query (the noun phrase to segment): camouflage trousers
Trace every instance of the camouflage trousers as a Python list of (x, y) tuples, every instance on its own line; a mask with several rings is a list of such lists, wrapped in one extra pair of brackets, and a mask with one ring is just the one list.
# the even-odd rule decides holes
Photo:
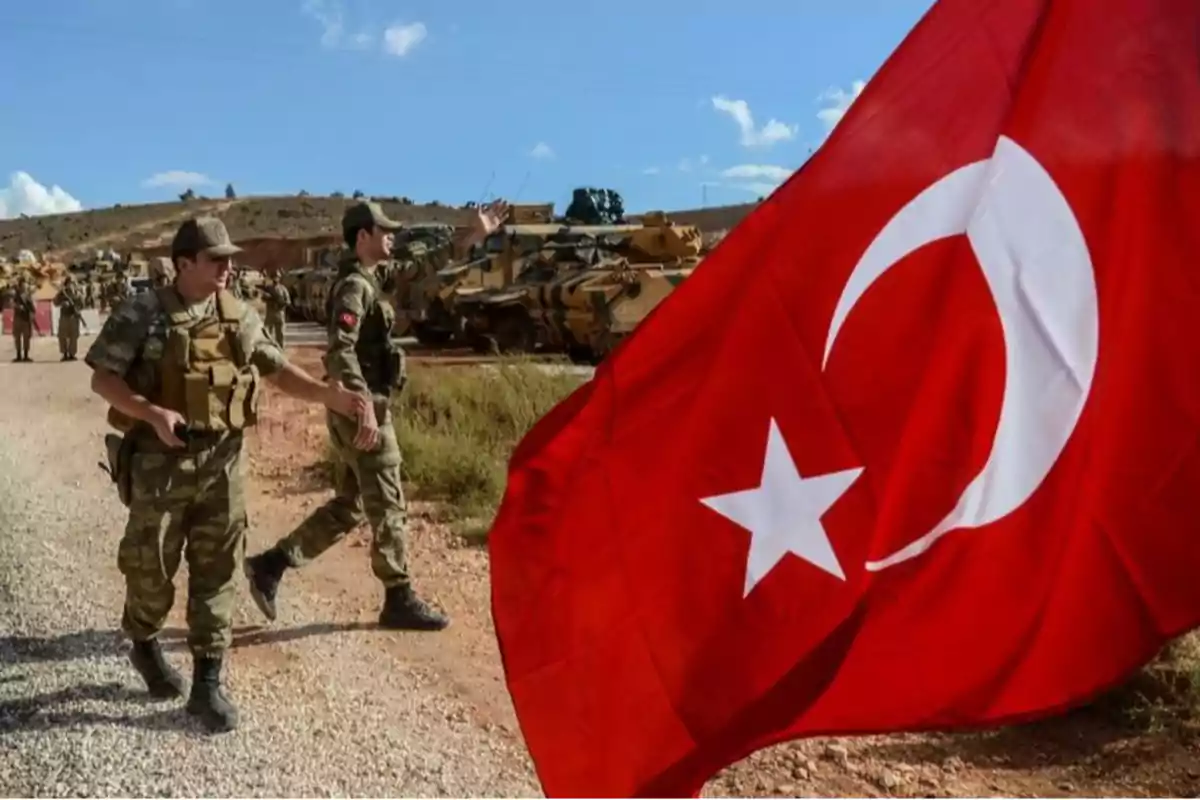
[(18, 318), (14, 316), (12, 322), (12, 332), (14, 339), (15, 348), (18, 356), (28, 356), (30, 351), (32, 336), (32, 324), (30, 320)]
[(400, 481), (401, 457), (391, 416), (386, 403), (377, 403), (376, 408), (381, 430), (381, 441), (373, 451), (365, 452), (355, 449), (352, 445), (358, 422), (327, 411), (327, 426), (334, 451), (336, 476), (334, 497), (312, 513), (295, 529), (276, 544), (294, 566), (303, 566), (340, 541), (366, 518), (372, 527), (371, 564), (374, 575), (387, 587), (407, 585), (410, 581), (406, 559), (406, 504)]
[(285, 318), (283, 314), (271, 314), (269, 313), (265, 315), (264, 326), (268, 335), (281, 347), (285, 347), (285, 328), (286, 330)]
[(237, 576), (245, 551), (246, 512), (243, 471), (243, 436), (224, 437), (217, 445), (190, 444), (180, 451), (169, 451), (159, 443), (141, 442), (131, 460), (131, 490), (129, 516), (118, 554), (118, 565), (126, 581), (126, 597), (122, 628), (134, 640), (151, 639), (161, 631), (172, 608), (175, 594), (174, 577), (185, 554), (188, 568), (187, 605), (188, 645), (195, 655), (218, 655), (230, 646)]
[(59, 320), (58, 329), (58, 339), (61, 355), (73, 358), (77, 356), (78, 343), (81, 325), (81, 319), (76, 315), (62, 315)]

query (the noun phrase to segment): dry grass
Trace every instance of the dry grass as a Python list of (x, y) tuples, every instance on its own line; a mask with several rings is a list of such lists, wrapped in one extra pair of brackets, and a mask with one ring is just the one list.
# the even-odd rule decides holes
[(438, 501), (463, 534), (473, 538), (485, 532), (504, 490), (509, 456), (520, 439), (539, 418), (582, 383), (585, 378), (518, 359), (510, 359), (496, 366), (410, 366), (408, 384), (394, 407), (396, 429), (404, 460), (404, 477), (416, 498)]

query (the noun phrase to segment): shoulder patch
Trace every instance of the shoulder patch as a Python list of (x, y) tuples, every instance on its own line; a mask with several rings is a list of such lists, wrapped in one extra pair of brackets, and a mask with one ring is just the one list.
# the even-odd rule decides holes
[(337, 319), (339, 326), (346, 330), (352, 330), (357, 327), (359, 320), (358, 316), (349, 311), (343, 311), (338, 315)]

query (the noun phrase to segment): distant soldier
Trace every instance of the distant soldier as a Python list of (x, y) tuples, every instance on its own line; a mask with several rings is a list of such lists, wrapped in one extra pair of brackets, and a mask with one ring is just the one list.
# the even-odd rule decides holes
[[(447, 617), (428, 606), (413, 590), (406, 560), (406, 506), (400, 482), (401, 456), (390, 410), (392, 399), (404, 383), (404, 355), (391, 336), (396, 312), (381, 291), (379, 267), (391, 254), (393, 232), (402, 226), (385, 216), (377, 202), (360, 202), (348, 208), (342, 219), (344, 241), (354, 253), (341, 263), (329, 296), (328, 347), (324, 362), (330, 378), (342, 380), (351, 389), (369, 391), (375, 402), (357, 429), (349, 421), (327, 414), (327, 428), (337, 459), (338, 477), (335, 496), (269, 549), (245, 561), (251, 594), (261, 611), (271, 620), (276, 618), (275, 597), (285, 570), (310, 562), (346, 536), (366, 517), (372, 528), (371, 568), (385, 590), (379, 625), (395, 629), (442, 630), (450, 623)], [(498, 228), (508, 209), (501, 200), (478, 212), (475, 223), (467, 233), (468, 243), (482, 239)]]
[(82, 320), (82, 312), (84, 299), (72, 276), (67, 275), (62, 286), (52, 302), (60, 309), (58, 327), (58, 339), (62, 361), (75, 361)]
[(12, 297), (13, 305), (12, 330), (16, 352), (15, 362), (31, 362), (30, 350), (33, 329), (37, 329), (39, 336), (44, 335), (39, 326), (36, 318), (36, 306), (31, 289), (25, 277), (20, 277), (17, 282)]
[(105, 293), (109, 308), (113, 309), (127, 298), (129, 293), (129, 287), (127, 282), (123, 276), (119, 275), (110, 280), (105, 287)]
[(325, 385), (288, 363), (282, 351), (263, 334), (260, 315), (226, 291), (231, 255), (240, 252), (218, 218), (202, 217), (183, 221), (172, 242), (175, 284), (134, 295), (115, 308), (84, 358), (93, 371), (91, 388), (110, 405), (109, 422), (125, 436), (108, 440), (111, 471), (130, 513), (118, 551), (118, 565), (127, 583), (121, 627), (134, 643), (129, 657), (154, 697), (182, 697), (184, 680), (167, 662), (157, 639), (171, 611), (175, 593), (173, 580), (185, 552), (189, 570), (187, 606), (188, 645), (193, 657), (193, 681), (186, 709), (213, 731), (236, 728), (239, 713), (222, 688), (221, 671), (231, 640), (238, 564), (245, 547), (244, 431), (256, 424), (257, 387), (264, 376), (289, 396), (325, 405), (333, 416), (355, 429), (354, 419), (367, 419), (370, 400), (339, 385)]
[(267, 332), (281, 347), (285, 346), (286, 311), (291, 301), (290, 296), (285, 286), (279, 282), (274, 280), (267, 285), (264, 295), (265, 308), (265, 321)]

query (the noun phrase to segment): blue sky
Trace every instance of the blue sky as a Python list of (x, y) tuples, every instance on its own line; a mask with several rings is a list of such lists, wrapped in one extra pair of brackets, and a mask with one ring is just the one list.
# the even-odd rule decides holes
[(219, 194), (229, 180), (241, 195), (361, 191), (455, 204), (497, 195), (524, 202), (553, 201), (562, 211), (575, 185), (616, 187), (630, 211), (745, 202), (775, 186), (820, 144), (858, 82), (868, 79), (930, 6), (932, 0), (764, 0), (573, 4), (540, 0), (500, 3), (451, 0), (4, 0), (0, 10), (0, 129), (0, 216), (172, 199), (189, 184), (200, 194)]

